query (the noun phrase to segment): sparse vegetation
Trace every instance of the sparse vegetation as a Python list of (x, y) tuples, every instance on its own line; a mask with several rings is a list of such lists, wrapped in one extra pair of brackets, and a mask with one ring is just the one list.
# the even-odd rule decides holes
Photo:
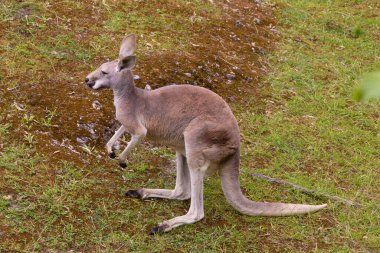
[[(363, 73), (379, 70), (379, 23), (377, 14), (380, 7), (378, 1), (330, 1), (276, 0), (258, 4), (253, 1), (151, 1), (148, 5), (143, 1), (51, 1), (19, 1), (5, 0), (0, 3), (0, 50), (1, 54), (0, 81), (0, 252), (159, 252), (377, 252), (380, 248), (380, 179), (379, 102), (358, 103), (352, 100), (352, 93)], [(139, 34), (138, 63), (135, 73), (141, 77), (135, 83), (142, 88), (148, 83), (154, 88), (173, 83), (188, 83), (205, 86), (219, 93), (230, 103), (240, 124), (242, 139), (241, 185), (246, 195), (255, 200), (330, 204), (328, 210), (308, 216), (279, 218), (251, 217), (238, 214), (225, 200), (217, 177), (208, 177), (205, 183), (205, 219), (193, 225), (181, 227), (170, 233), (154, 237), (148, 236), (148, 230), (162, 220), (182, 214), (188, 209), (189, 202), (160, 200), (142, 201), (122, 197), (125, 190), (143, 187), (172, 188), (175, 180), (172, 150), (152, 147), (148, 142), (132, 153), (126, 171), (119, 171), (117, 164), (107, 159), (103, 146), (107, 130), (114, 124), (112, 99), (109, 93), (92, 93), (81, 84), (85, 75), (106, 58), (116, 58), (121, 37), (132, 32)], [(342, 205), (327, 199), (319, 199), (251, 177), (254, 171), (353, 200), (361, 205), (355, 207)], [(90, 106), (95, 99), (100, 101), (103, 109), (95, 110)], [(233, 72), (236, 79), (228, 80), (225, 75)]]

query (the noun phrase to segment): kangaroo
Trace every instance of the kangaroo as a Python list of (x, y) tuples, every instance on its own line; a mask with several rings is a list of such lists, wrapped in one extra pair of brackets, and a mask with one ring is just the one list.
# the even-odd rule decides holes
[(215, 170), (220, 173), (223, 192), (228, 202), (241, 213), (256, 216), (283, 216), (303, 214), (315, 212), (326, 207), (327, 205), (311, 205), (278, 203), (256, 202), (250, 200), (243, 196), (240, 186), (239, 179), (240, 147), (240, 136), (238, 124), (228, 104), (217, 94), (205, 88), (188, 85), (172, 85), (153, 90), (146, 90), (138, 88), (134, 85), (132, 70), (136, 62), (136, 58), (133, 54), (136, 46), (136, 38), (133, 34), (125, 37), (121, 44), (118, 59), (105, 63), (86, 77), (85, 82), (89, 87), (95, 90), (109, 88), (113, 89), (116, 118), (122, 125), (106, 145), (107, 151), (111, 158), (116, 158), (112, 147), (116, 140), (127, 131), (131, 136), (131, 140), (119, 157), (120, 166), (125, 167), (127, 154), (144, 138), (172, 147), (176, 150), (176, 182), (174, 190), (141, 188), (137, 190), (130, 190), (125, 193), (126, 196), (143, 199), (152, 198), (162, 198), (182, 200), (191, 199), (189, 210), (185, 215), (166, 220), (151, 229), (150, 234), (166, 232), (184, 224), (192, 224), (204, 218), (203, 191), (203, 181), (207, 171)]

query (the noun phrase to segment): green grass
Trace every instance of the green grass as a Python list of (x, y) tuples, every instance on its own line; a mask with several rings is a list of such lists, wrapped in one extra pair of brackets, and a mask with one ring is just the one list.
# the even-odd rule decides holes
[[(96, 1), (94, 8), (102, 18), (94, 23), (85, 3), (67, 0), (60, 6), (49, 7), (48, 2), (38, 3), (34, 1), (16, 2), (7, 0), (0, 4), (0, 50), (3, 62), (0, 73), (0, 252), (150, 252), (377, 252), (380, 248), (380, 176), (379, 102), (359, 103), (352, 100), (352, 93), (362, 73), (379, 70), (379, 21), (375, 14), (380, 5), (373, 1), (288, 1), (276, 0), (269, 3), (275, 10), (278, 22), (275, 27), (280, 31), (281, 38), (274, 51), (266, 55), (270, 69), (260, 96), (246, 103), (231, 103), (242, 131), (241, 185), (246, 195), (255, 200), (312, 203), (329, 203), (329, 209), (312, 215), (281, 218), (251, 217), (238, 214), (224, 199), (218, 178), (210, 177), (205, 180), (205, 219), (193, 225), (179, 227), (167, 234), (152, 237), (147, 235), (150, 228), (165, 219), (184, 214), (189, 206), (189, 202), (161, 200), (145, 201), (123, 198), (123, 192), (127, 189), (143, 187), (173, 188), (175, 180), (172, 151), (164, 148), (139, 147), (130, 157), (127, 170), (120, 172), (115, 162), (106, 160), (103, 147), (89, 145), (78, 149), (82, 157), (79, 162), (67, 147), (53, 148), (43, 141), (54, 139), (62, 142), (65, 135), (54, 128), (63, 112), (59, 108), (27, 105), (24, 112), (12, 105), (14, 101), (21, 103), (33, 94), (25, 94), (16, 90), (12, 97), (4, 97), (5, 91), (26, 83), (46, 85), (39, 92), (78, 82), (91, 67), (104, 60), (97, 57), (116, 56), (118, 42), (127, 29), (141, 35), (139, 53), (146, 58), (156, 50), (186, 51), (194, 29), (222, 22), (223, 9), (205, 1), (167, 1), (158, 7), (158, 1), (145, 7), (139, 2), (118, 3), (114, 1)], [(361, 205), (352, 207), (324, 198), (317, 198), (251, 177), (253, 171), (352, 200)], [(27, 7), (32, 10), (28, 18), (14, 19), (18, 9)], [(47, 29), (51, 21), (57, 22), (57, 30)], [(90, 117), (101, 118), (106, 115), (92, 113)], [(78, 11), (78, 16), (69, 16), (73, 9)], [(66, 159), (62, 153), (73, 155)], [(84, 38), (77, 37), (77, 33), (83, 34)]]
[[(307, 241), (311, 236), (320, 237), (330, 251), (367, 251), (378, 250), (380, 246), (379, 211), (380, 184), (379, 171), (380, 146), (379, 137), (379, 102), (365, 103), (355, 103), (352, 98), (352, 93), (363, 73), (379, 69), (379, 51), (377, 34), (380, 24), (371, 13), (370, 5), (374, 8), (379, 7), (375, 2), (367, 1), (352, 3), (337, 1), (278, 1), (277, 12), (280, 18), (279, 23), (283, 37), (276, 50), (270, 57), (271, 73), (267, 79), (270, 86), (266, 105), (263, 109), (268, 115), (244, 113), (240, 117), (247, 119), (242, 126), (248, 140), (253, 142), (253, 150), (246, 144), (245, 162), (265, 174), (280, 178), (308, 187), (353, 200), (362, 206), (349, 207), (330, 201), (329, 214), (332, 218), (333, 227), (316, 232), (316, 227), (312, 226), (303, 227), (301, 239)], [(289, 223), (289, 231), (300, 229), (298, 225)], [(252, 162), (252, 158), (257, 158), (257, 162)], [(298, 193), (297, 199), (303, 199)], [(315, 233), (322, 233), (324, 237)]]

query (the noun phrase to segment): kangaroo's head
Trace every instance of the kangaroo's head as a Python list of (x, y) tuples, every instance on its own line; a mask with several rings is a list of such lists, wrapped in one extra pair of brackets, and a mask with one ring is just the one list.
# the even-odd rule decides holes
[(131, 34), (124, 38), (121, 44), (119, 55), (119, 58), (113, 61), (103, 63), (99, 68), (92, 72), (86, 77), (85, 82), (90, 88), (97, 90), (103, 88), (108, 88), (115, 89), (119, 85), (125, 85), (125, 82), (129, 80), (133, 80), (131, 70), (135, 64), (137, 58), (133, 55), (136, 43), (135, 35)]

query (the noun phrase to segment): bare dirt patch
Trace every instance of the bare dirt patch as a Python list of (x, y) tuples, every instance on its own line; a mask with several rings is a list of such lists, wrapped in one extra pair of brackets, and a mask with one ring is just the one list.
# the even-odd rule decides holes
[[(126, 210), (137, 208), (141, 203), (136, 201), (122, 202), (120, 189), (127, 183), (130, 187), (148, 182), (153, 178), (161, 184), (175, 181), (171, 159), (145, 143), (141, 149), (150, 149), (152, 154), (133, 154), (129, 162), (135, 165), (127, 170), (144, 172), (144, 180), (134, 173), (120, 172), (116, 164), (109, 160), (103, 148), (117, 126), (114, 117), (113, 97), (111, 91), (92, 92), (84, 84), (84, 78), (89, 72), (108, 59), (116, 58), (121, 39), (128, 33), (138, 34), (137, 66), (133, 73), (138, 76), (135, 82), (138, 87), (143, 88), (148, 84), (154, 89), (171, 84), (190, 84), (202, 86), (213, 90), (232, 104), (243, 105), (253, 97), (260, 100), (263, 77), (266, 73), (266, 53), (272, 50), (273, 44), (278, 36), (274, 26), (275, 22), (270, 9), (256, 2), (247, 0), (237, 1), (151, 1), (148, 5), (143, 1), (66, 1), (24, 2), (4, 1), (5, 9), (1, 10), (0, 36), (0, 51), (4, 62), (0, 66), (0, 126), (6, 126), (5, 138), (0, 140), (0, 152), (13, 157), (0, 170), (6, 177), (0, 178), (0, 193), (28, 196), (20, 200), (24, 209), (15, 211), (8, 225), (0, 225), (5, 234), (6, 248), (35, 249), (36, 245), (44, 245), (38, 250), (49, 251), (50, 246), (66, 248), (68, 244), (85, 251), (94, 251), (100, 248), (82, 244), (90, 233), (96, 241), (97, 231), (118, 231), (133, 235), (144, 229), (124, 220), (146, 215), (140, 212), (130, 212), (131, 217), (125, 217)], [(188, 203), (168, 202), (173, 212), (182, 213)], [(218, 223), (221, 227), (226, 221), (222, 216), (215, 222), (210, 219), (203, 221), (202, 226)], [(12, 146), (26, 147), (25, 152), (9, 150)], [(75, 244), (70, 229), (77, 231)], [(39, 157), (39, 161), (29, 162), (34, 156)], [(124, 245), (115, 244), (115, 250)], [(125, 145), (127, 141), (121, 140), (121, 146)], [(63, 240), (56, 243), (56, 237)]]
[[(108, 128), (112, 128), (114, 115), (111, 92), (93, 93), (83, 85), (83, 78), (98, 64), (102, 63), (107, 55), (117, 55), (116, 49), (123, 34), (129, 32), (127, 27), (118, 33), (101, 30), (100, 25), (106, 22), (102, 9), (95, 5), (90, 0), (74, 11), (72, 6), (65, 6), (61, 3), (51, 2), (49, 8), (53, 15), (44, 28), (33, 31), (33, 39), (38, 43), (76, 30), (74, 38), (79, 47), (86, 47), (102, 33), (109, 35), (113, 47), (106, 52), (100, 52), (85, 62), (71, 57), (72, 51), (54, 49), (50, 51), (51, 57), (63, 57), (51, 66), (43, 66), (13, 75), (9, 75), (2, 79), (2, 107), (10, 112), (3, 115), (3, 121), (12, 123), (12, 130), (22, 136), (25, 129), (18, 123), (24, 115), (33, 115), (35, 119), (46, 120), (53, 114), (51, 121), (46, 124), (32, 122), (31, 130), (35, 137), (37, 150), (49, 155), (50, 160), (70, 159), (76, 161), (76, 156), (81, 156), (82, 151), (78, 146), (84, 144), (101, 150), (109, 134)], [(157, 8), (167, 7), (169, 13), (180, 11), (181, 15), (195, 19), (199, 17), (201, 21), (194, 23), (191, 31), (180, 31), (172, 36), (183, 36), (185, 32), (184, 50), (174, 50), (147, 45), (144, 41), (150, 28), (143, 29), (139, 43), (139, 61), (134, 73), (139, 76), (136, 85), (143, 88), (147, 84), (155, 88), (170, 84), (192, 84), (206, 87), (220, 94), (229, 102), (244, 103), (245, 98), (260, 95), (260, 79), (266, 72), (265, 53), (271, 50), (276, 36), (276, 32), (270, 10), (251, 1), (236, 1), (217, 4), (215, 8), (220, 11), (220, 15), (215, 17), (211, 10), (204, 10), (197, 13), (191, 13), (191, 8), (186, 10), (169, 2), (163, 5), (156, 3), (148, 7), (138, 2), (134, 9), (144, 8), (146, 13), (156, 14)], [(26, 29), (23, 19), (34, 12), (43, 12), (24, 5), (16, 11), (12, 20), (7, 22), (8, 30)], [(101, 103), (101, 110), (96, 110), (91, 106), (96, 99)], [(170, 38), (164, 37), (155, 39), (159, 43), (166, 43)], [(25, 111), (15, 109), (15, 103), (26, 107)], [(121, 4), (115, 3), (110, 8), (117, 10)], [(7, 42), (15, 47), (15, 42), (8, 38)], [(34, 58), (42, 57), (32, 50)], [(5, 85), (12, 83), (17, 86), (9, 88)], [(165, 30), (165, 27), (160, 27), (155, 30)], [(20, 36), (27, 37), (26, 33)]]

